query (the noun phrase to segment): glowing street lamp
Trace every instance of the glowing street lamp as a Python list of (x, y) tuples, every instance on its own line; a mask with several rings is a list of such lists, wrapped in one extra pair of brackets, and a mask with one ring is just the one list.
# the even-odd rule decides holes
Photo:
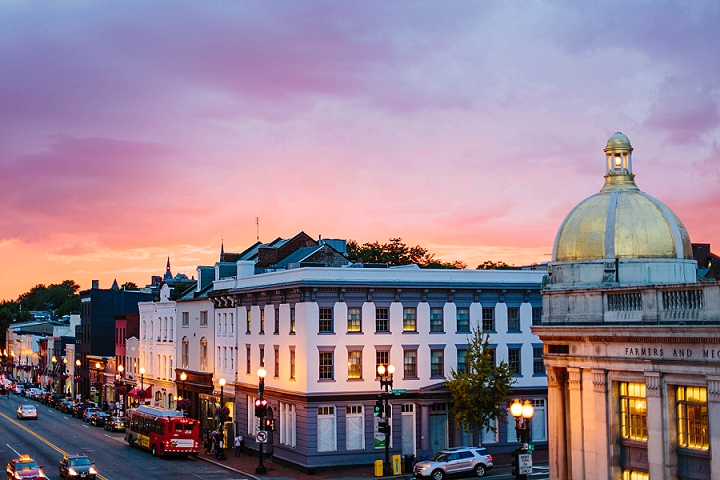
[[(260, 419), (260, 430), (265, 431), (265, 419), (267, 406), (267, 402), (264, 398), (264, 383), (267, 373), (263, 366), (258, 369), (257, 373), (259, 380), (258, 399), (256, 400), (255, 407), (256, 414)], [(265, 474), (267, 470), (263, 463), (263, 459), (264, 453), (263, 449), (264, 445), (263, 443), (258, 443), (259, 447), (259, 464), (256, 468), (256, 474)]]
[(516, 424), (516, 431), (517, 439), (521, 444), (519, 448), (514, 452), (512, 461), (513, 469), (511, 473), (515, 476), (516, 480), (526, 480), (527, 474), (520, 474), (519, 459), (519, 455), (526, 455), (528, 452), (528, 444), (530, 439), (531, 425), (531, 420), (534, 414), (534, 408), (530, 401), (526, 399), (522, 405), (519, 399), (515, 399), (510, 408), (511, 415), (515, 418)]

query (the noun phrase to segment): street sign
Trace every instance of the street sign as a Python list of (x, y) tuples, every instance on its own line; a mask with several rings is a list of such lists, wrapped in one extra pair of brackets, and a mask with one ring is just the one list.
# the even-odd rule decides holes
[(394, 395), (398, 395), (407, 393), (407, 390), (405, 389), (393, 389), (392, 392)]
[(532, 455), (528, 453), (529, 454), (518, 454), (518, 464), (519, 472), (518, 470), (519, 475), (525, 475), (532, 474)]
[(268, 439), (268, 435), (266, 431), (258, 431), (256, 435), (256, 442), (259, 443), (267, 443)]

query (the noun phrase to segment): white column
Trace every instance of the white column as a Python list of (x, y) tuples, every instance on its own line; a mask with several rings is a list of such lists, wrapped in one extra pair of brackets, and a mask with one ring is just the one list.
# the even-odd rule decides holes
[(584, 443), (584, 418), (582, 392), (582, 368), (567, 368), (569, 376), (568, 380), (569, 394), (570, 454), (571, 459), (570, 472), (570, 477), (574, 480), (585, 480)]
[(566, 426), (565, 421), (567, 414), (566, 410), (565, 391), (565, 377), (566, 373), (564, 369), (552, 367), (547, 367), (548, 394), (548, 438), (549, 460), (550, 480), (569, 480), (567, 467), (568, 459), (568, 446), (566, 434)]
[[(708, 386), (707, 390), (708, 398), (708, 417), (710, 437), (709, 442), (711, 452), (716, 452), (720, 451), (720, 428), (714, 428), (712, 427), (720, 425), (720, 377), (716, 376), (708, 376)], [(714, 453), (711, 457), (710, 468), (710, 478), (720, 478), (720, 455)]]
[(593, 447), (594, 453), (594, 478), (611, 480), (611, 465), (610, 442), (612, 438), (611, 429), (611, 424), (608, 412), (608, 401), (607, 374), (606, 370), (592, 369), (594, 416), (594, 443)]
[(647, 412), (647, 419), (648, 439), (647, 443), (648, 465), (650, 478), (665, 478), (665, 454), (664, 445), (666, 441), (667, 430), (665, 422), (666, 416), (662, 404), (661, 386), (662, 382), (661, 372), (645, 372)]

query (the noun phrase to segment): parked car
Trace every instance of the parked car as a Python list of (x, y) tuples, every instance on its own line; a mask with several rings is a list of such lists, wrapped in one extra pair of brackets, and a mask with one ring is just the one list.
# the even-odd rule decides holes
[(55, 407), (56, 403), (63, 399), (64, 399), (64, 395), (56, 393), (51, 393), (47, 398), (46, 404), (50, 407), (53, 408)]
[(443, 480), (446, 476), (457, 475), (464, 475), (473, 474), (479, 477), (484, 476), (486, 472), (493, 468), (492, 456), (484, 447), (452, 447), (454, 448), (444, 449), (437, 453), (430, 460), (417, 462), (414, 467), (414, 473), (415, 477), (431, 477), (435, 480)]
[(96, 480), (97, 473), (95, 466), (85, 454), (74, 454), (72, 455), (66, 455), (60, 460), (59, 467), (60, 477), (64, 479), (81, 479)]
[(89, 422), (91, 425), (98, 426), (104, 426), (111, 416), (110, 413), (99, 411), (93, 413), (90, 417)]
[(19, 457), (20, 458), (13, 459), (9, 462), (6, 468), (6, 474), (8, 479), (36, 479), (47, 478), (42, 470), (42, 465), (40, 465), (28, 455), (24, 454)]
[(90, 407), (84, 410), (82, 417), (82, 418), (84, 422), (89, 422), (92, 415), (100, 411), (99, 409)]
[(26, 405), (20, 405), (17, 410), (17, 419), (38, 419), (38, 412), (36, 407), (33, 405), (24, 404)]
[(71, 399), (63, 399), (59, 401), (56, 404), (55, 408), (64, 413), (68, 413), (72, 411), (72, 407), (74, 406), (74, 401)]
[(105, 421), (104, 428), (105, 430), (114, 431), (120, 431), (124, 432), (126, 430), (126, 426), (125, 422), (124, 417), (120, 416), (112, 416)]
[(81, 419), (86, 408), (96, 408), (96, 404), (89, 402), (82, 402), (80, 403), (76, 403), (73, 407), (72, 413), (73, 417)]

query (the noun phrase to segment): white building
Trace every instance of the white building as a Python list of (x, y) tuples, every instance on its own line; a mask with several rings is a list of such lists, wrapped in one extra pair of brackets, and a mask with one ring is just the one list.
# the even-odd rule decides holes
[[(216, 280), (204, 298), (178, 302), (178, 314), (184, 318), (179, 327), (178, 339), (187, 339), (191, 369), (194, 351), (203, 359), (201, 338), (212, 338), (212, 327), (200, 325), (215, 318), (215, 353), (216, 371), (235, 381), (234, 419), (236, 427), (252, 438), (258, 429), (253, 407), (258, 388), (257, 370), (262, 364), (267, 371), (265, 390), (276, 424), (272, 448), (274, 458), (307, 468), (344, 464), (367, 464), (383, 457), (373, 407), (380, 387), (375, 370), (380, 363), (396, 365), (393, 389), (407, 392), (392, 397), (392, 429), (391, 450), (393, 454), (429, 455), (444, 447), (467, 444), (470, 436), (458, 429), (448, 414), (450, 397), (444, 383), (452, 368), (461, 368), (470, 328), (475, 325), (490, 333), (497, 361), (506, 360), (518, 371), (513, 394), (535, 402), (534, 443), (542, 444), (546, 439), (546, 381), (540, 340), (530, 332), (530, 325), (539, 323), (542, 313), (540, 287), (545, 271), (422, 270), (415, 267), (381, 268), (304, 267), (254, 275), (253, 261), (240, 261), (233, 277)], [(513, 421), (510, 426), (499, 424), (497, 433), (485, 432), (482, 443), (499, 452), (517, 446)], [(205, 379), (205, 388), (213, 385)]]
[(163, 285), (160, 290), (160, 297), (158, 302), (138, 302), (140, 328), (138, 374), (141, 368), (145, 368), (142, 380), (146, 390), (151, 387), (149, 400), (153, 406), (168, 408), (174, 408), (176, 400), (175, 377), (175, 371), (177, 354), (175, 341), (176, 315), (176, 302), (169, 299), (171, 288), (167, 285)]

